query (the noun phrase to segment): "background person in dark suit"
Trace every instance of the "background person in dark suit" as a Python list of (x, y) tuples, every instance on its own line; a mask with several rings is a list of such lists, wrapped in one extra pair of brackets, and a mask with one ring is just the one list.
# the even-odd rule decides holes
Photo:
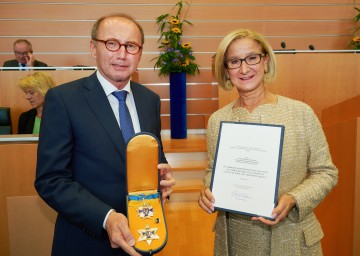
[(18, 85), (23, 90), (26, 95), (26, 99), (27, 99), (33, 108), (28, 111), (24, 112), (20, 114), (18, 125), (18, 134), (39, 134), (40, 125), (42, 117), (42, 112), (45, 96), (49, 89), (55, 87), (55, 82), (51, 76), (46, 73), (42, 72), (36, 72), (27, 76), (19, 80)]
[[(118, 100), (111, 94), (116, 91), (126, 90), (129, 94), (126, 103), (130, 111), (135, 132), (148, 132), (154, 134), (161, 142), (160, 105), (160, 97), (149, 89), (129, 79), (136, 70), (141, 56), (144, 37), (142, 27), (127, 15), (115, 14), (99, 19), (93, 26), (90, 45), (91, 55), (96, 59), (98, 71), (90, 76), (50, 89), (46, 95), (43, 113), (46, 117), (41, 124), (38, 153), (35, 187), (42, 198), (58, 212), (54, 236), (52, 255), (88, 255), (139, 255), (134, 249), (134, 234), (130, 233), (126, 216), (126, 172), (125, 167), (126, 145), (119, 127), (123, 126), (118, 120)], [(171, 188), (175, 183), (163, 152), (161, 149), (160, 183), (163, 200), (173, 192)]]
[(33, 54), (33, 50), (32, 45), (28, 40), (24, 39), (17, 39), (13, 44), (13, 48), (15, 56), (15, 59), (6, 61), (4, 62), (3, 67), (17, 67), (21, 68), (30, 67), (45, 67), (49, 66), (46, 63), (36, 60), (34, 55)]

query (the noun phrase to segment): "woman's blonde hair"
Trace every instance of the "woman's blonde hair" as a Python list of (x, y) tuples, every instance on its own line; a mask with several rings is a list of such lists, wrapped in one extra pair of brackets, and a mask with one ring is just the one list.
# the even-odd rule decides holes
[(252, 39), (258, 43), (261, 47), (262, 53), (267, 55), (268, 57), (267, 67), (265, 69), (264, 82), (269, 83), (275, 79), (276, 75), (276, 60), (275, 55), (270, 45), (267, 41), (261, 34), (256, 32), (249, 29), (236, 29), (225, 36), (220, 43), (216, 54), (215, 61), (215, 75), (217, 79), (218, 83), (220, 87), (226, 90), (231, 90), (233, 87), (233, 85), (229, 79), (226, 74), (225, 59), (226, 52), (228, 48), (232, 42), (238, 39), (247, 38)]
[(44, 96), (46, 96), (45, 95), (49, 89), (55, 87), (55, 82), (51, 76), (46, 73), (42, 72), (36, 72), (31, 74), (30, 74), (23, 78), (19, 80), (18, 84), (19, 86), (22, 90), (27, 89), (34, 89), (39, 92)]

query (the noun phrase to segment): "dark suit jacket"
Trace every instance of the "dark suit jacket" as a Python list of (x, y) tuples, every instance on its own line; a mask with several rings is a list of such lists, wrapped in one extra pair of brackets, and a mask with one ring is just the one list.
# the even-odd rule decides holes
[[(15, 59), (11, 60), (9, 60), (4, 62), (3, 67), (19, 67), (19, 64), (17, 60)], [(35, 59), (34, 66), (35, 67), (47, 67), (48, 65), (46, 63), (36, 60)]]
[(37, 115), (37, 110), (34, 108), (26, 112), (21, 113), (18, 124), (18, 134), (32, 134), (35, 121), (36, 113)]
[[(111, 107), (95, 73), (89, 77), (84, 78), (50, 89), (46, 95), (43, 111), (44, 119), (41, 124), (39, 143), (35, 187), (42, 198), (58, 212), (58, 216), (55, 229), (53, 248), (53, 255), (91, 255), (126, 255), (119, 249), (111, 249), (106, 232), (103, 228), (103, 221), (108, 211), (112, 208), (119, 212), (126, 214), (126, 202), (125, 143)], [(160, 96), (141, 85), (131, 81), (131, 86), (142, 131), (151, 133), (160, 139)], [(163, 152), (161, 161), (166, 162)]]

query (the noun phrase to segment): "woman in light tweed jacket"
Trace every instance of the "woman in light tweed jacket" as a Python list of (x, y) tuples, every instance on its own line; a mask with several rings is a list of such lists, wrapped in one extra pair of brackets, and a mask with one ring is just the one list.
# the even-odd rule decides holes
[(215, 72), (220, 87), (226, 90), (236, 87), (239, 95), (238, 99), (215, 112), (209, 120), (207, 133), (209, 162), (204, 181), (204, 189), (200, 192), (199, 204), (202, 209), (209, 213), (214, 212), (213, 202), (216, 200), (209, 189), (212, 173), (219, 129), (221, 121), (258, 122), (266, 124), (285, 125), (285, 130), (278, 193), (278, 203), (273, 212), (274, 221), (261, 217), (251, 217), (238, 214), (219, 211), (215, 226), (215, 242), (214, 255), (224, 256), (229, 255), (270, 256), (322, 255), (321, 242), (323, 232), (314, 212), (315, 207), (325, 198), (337, 183), (338, 177), (338, 172), (331, 159), (327, 142), (320, 123), (317, 117), (309, 106), (301, 102), (271, 93), (264, 85), (273, 80), (276, 74), (276, 61), (274, 53), (269, 43), (259, 33), (245, 29), (238, 29), (225, 36), (219, 46), (215, 61)]

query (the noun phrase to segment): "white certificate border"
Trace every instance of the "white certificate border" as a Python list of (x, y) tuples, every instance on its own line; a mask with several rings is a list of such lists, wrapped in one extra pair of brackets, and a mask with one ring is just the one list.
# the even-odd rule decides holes
[[(215, 174), (216, 169), (216, 165), (218, 153), (222, 130), (223, 124), (234, 124), (247, 125), (268, 126), (277, 127), (281, 129), (280, 137), (277, 169), (275, 186), (274, 201), (274, 205), (276, 206), (277, 204), (279, 179), (281, 166), (282, 154), (285, 126), (283, 125), (269, 124), (257, 123), (241, 122), (221, 121), (220, 126), (215, 155), (213, 167), (213, 171), (211, 180), (210, 189), (212, 191)], [(216, 210), (222, 210), (228, 212), (240, 214), (249, 216), (258, 217), (263, 217), (267, 219), (274, 220), (274, 218), (267, 216), (258, 215), (253, 213), (239, 211), (226, 208), (218, 207), (213, 208)]]

